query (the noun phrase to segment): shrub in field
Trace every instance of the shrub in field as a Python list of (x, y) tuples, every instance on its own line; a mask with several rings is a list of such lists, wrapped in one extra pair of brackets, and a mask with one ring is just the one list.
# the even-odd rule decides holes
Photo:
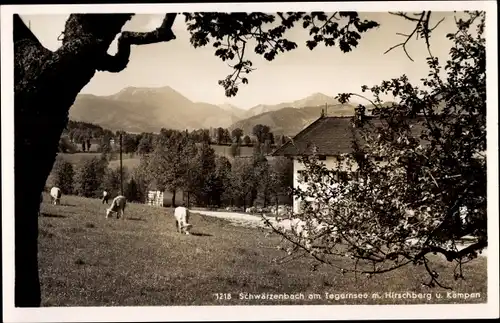
[(76, 191), (78, 195), (86, 197), (100, 197), (101, 195), (102, 182), (106, 171), (107, 165), (105, 160), (94, 157), (93, 158), (83, 161), (78, 170), (75, 177)]
[(133, 176), (127, 183), (125, 187), (125, 196), (129, 202), (136, 202), (143, 203), (145, 202), (146, 190), (144, 185), (142, 184), (140, 179), (136, 180)]
[[(113, 168), (108, 167), (105, 171), (102, 181), (100, 190), (105, 190), (113, 197), (117, 196), (121, 194), (121, 176), (119, 167)], [(128, 172), (127, 168), (124, 166), (122, 170), (123, 174), (123, 186), (125, 190), (127, 184)]]
[(64, 194), (72, 194), (74, 187), (73, 188), (74, 180), (74, 172), (73, 165), (69, 162), (62, 159), (57, 159), (54, 165), (53, 170), (53, 184), (61, 189)]

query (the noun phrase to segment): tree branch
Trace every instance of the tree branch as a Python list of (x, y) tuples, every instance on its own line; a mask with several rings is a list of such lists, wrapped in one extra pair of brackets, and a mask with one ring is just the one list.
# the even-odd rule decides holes
[(172, 26), (175, 20), (177, 13), (169, 13), (166, 14), (160, 27), (150, 32), (134, 32), (126, 31), (122, 33), (118, 40), (118, 48), (117, 52), (114, 56), (112, 55), (106, 54), (100, 62), (97, 70), (115, 73), (119, 72), (126, 68), (130, 58), (131, 45), (143, 45), (163, 42), (167, 42), (176, 38), (172, 30)]
[(383, 53), (386, 54), (396, 48), (401, 46), (403, 49), (408, 58), (412, 61), (414, 61), (409, 54), (406, 49), (406, 46), (409, 41), (413, 36), (419, 29), (424, 18), (425, 12), (425, 11), (421, 13), (420, 19), (411, 18), (406, 15), (402, 13), (400, 14), (395, 14), (411, 21), (417, 21), (417, 23), (413, 31), (408, 35), (403, 35), (408, 37), (406, 39), (404, 42), (395, 45), (390, 48), (386, 51)]
[(435, 246), (431, 246), (425, 247), (423, 249), (420, 253), (415, 256), (415, 259), (419, 259), (424, 257), (428, 253), (440, 253), (446, 257), (447, 261), (451, 261), (462, 258), (471, 253), (477, 250), (481, 250), (487, 247), (488, 243), (486, 242), (488, 241), (483, 239), (459, 251), (447, 250), (443, 248)]
[(26, 25), (22, 19), (18, 14), (14, 14), (13, 17), (13, 39), (14, 43), (20, 41), (25, 40), (35, 42), (36, 44), (41, 46), (41, 44), (37, 38), (33, 33)]
[(393, 46), (387, 50), (384, 54), (385, 54), (396, 48), (401, 46), (409, 59), (413, 61), (406, 49), (406, 46), (410, 39), (416, 34), (417, 40), (420, 35), (425, 39), (426, 46), (430, 57), (434, 57), (433, 56), (430, 49), (430, 44), (429, 40), (431, 32), (440, 25), (444, 18), (438, 21), (434, 27), (430, 27), (431, 11), (423, 11), (414, 15), (420, 18), (413, 18), (402, 12), (394, 13), (390, 12), (390, 14), (397, 16), (402, 17), (406, 20), (416, 23), (414, 30), (409, 34), (396, 33), (398, 35), (407, 37), (405, 41)]

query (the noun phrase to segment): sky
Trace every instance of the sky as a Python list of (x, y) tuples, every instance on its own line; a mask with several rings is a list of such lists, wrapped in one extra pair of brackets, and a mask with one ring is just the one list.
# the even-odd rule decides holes
[[(298, 43), (298, 48), (290, 52), (278, 55), (274, 61), (269, 62), (253, 53), (249, 56), (256, 69), (248, 76), (249, 84), (240, 86), (237, 96), (232, 98), (225, 97), (224, 89), (216, 82), (232, 72), (231, 68), (214, 55), (215, 50), (211, 45), (194, 49), (189, 42), (189, 35), (183, 17), (178, 15), (173, 27), (176, 39), (169, 42), (137, 46), (133, 46), (129, 63), (126, 69), (119, 73), (98, 72), (81, 92), (99, 95), (111, 95), (127, 87), (158, 87), (169, 86), (193, 101), (215, 104), (229, 103), (243, 109), (247, 109), (259, 104), (275, 104), (297, 100), (318, 92), (333, 96), (342, 92), (360, 92), (361, 85), (373, 86), (385, 80), (406, 74), (412, 82), (417, 82), (429, 72), (425, 61), (428, 55), (424, 40), (415, 38), (407, 44), (407, 49), (414, 61), (410, 61), (400, 47), (386, 54), (386, 50), (405, 39), (396, 33), (410, 33), (413, 29), (413, 24), (386, 12), (374, 12), (370, 13), (360, 13), (361, 17), (379, 22), (380, 26), (363, 34), (358, 47), (348, 53), (342, 53), (338, 47), (327, 47), (320, 45), (312, 51), (304, 46), (309, 34), (298, 25), (287, 33), (289, 39)], [(44, 15), (20, 15), (44, 46), (51, 50), (56, 50), (62, 44), (57, 39), (63, 30), (68, 14)], [(455, 28), (454, 12), (433, 12), (431, 26), (442, 18), (446, 18), (435, 30), (431, 38), (432, 54), (445, 62), (452, 43), (444, 36)], [(136, 31), (148, 31), (154, 29), (160, 25), (163, 15), (150, 15), (142, 14), (135, 16), (124, 26), (123, 30)], [(112, 54), (116, 51), (116, 40), (111, 46), (108, 52)]]

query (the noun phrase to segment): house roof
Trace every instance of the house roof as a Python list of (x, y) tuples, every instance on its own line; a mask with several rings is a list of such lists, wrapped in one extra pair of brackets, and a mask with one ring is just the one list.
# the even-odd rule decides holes
[[(309, 155), (313, 154), (312, 147), (317, 147), (317, 155), (334, 156), (352, 152), (353, 148), (352, 144), (354, 139), (361, 143), (361, 138), (358, 134), (359, 128), (354, 127), (352, 121), (352, 116), (347, 117), (321, 117), (305, 128), (294, 137), (293, 140), (286, 143), (273, 152), (272, 156), (286, 156)], [(369, 121), (375, 126), (380, 126), (382, 122), (375, 118)], [(423, 128), (418, 126), (413, 128), (415, 133)]]

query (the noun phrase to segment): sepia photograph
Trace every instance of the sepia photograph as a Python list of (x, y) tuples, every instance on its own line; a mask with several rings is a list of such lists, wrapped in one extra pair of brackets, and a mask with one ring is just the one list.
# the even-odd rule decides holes
[(270, 320), (462, 318), (494, 318), (499, 316), (498, 229), (498, 107), (497, 10), (495, 1), (373, 2), (343, 2), (210, 3), (45, 5), (1, 5), (3, 321), (7, 322)]

